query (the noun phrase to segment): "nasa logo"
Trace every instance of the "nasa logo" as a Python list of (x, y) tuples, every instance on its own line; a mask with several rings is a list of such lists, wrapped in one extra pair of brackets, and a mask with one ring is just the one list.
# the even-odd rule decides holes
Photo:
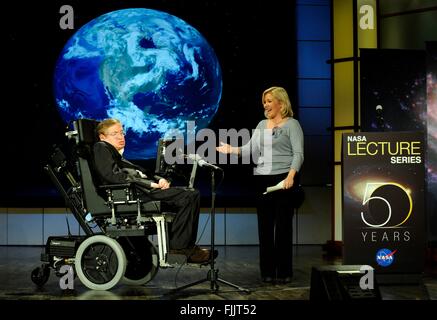
[(366, 142), (367, 140), (366, 136), (348, 136), (347, 139), (348, 142)]
[(379, 265), (383, 267), (387, 267), (391, 265), (394, 261), (394, 254), (398, 251), (396, 250), (392, 251), (388, 249), (384, 248), (378, 251), (376, 255), (376, 261), (378, 264)]

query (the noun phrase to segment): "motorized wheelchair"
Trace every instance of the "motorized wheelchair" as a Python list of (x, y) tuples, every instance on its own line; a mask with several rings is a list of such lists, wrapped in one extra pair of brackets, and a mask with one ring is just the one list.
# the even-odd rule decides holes
[[(139, 194), (134, 183), (110, 185), (98, 185), (94, 176), (91, 158), (92, 147), (97, 140), (96, 129), (98, 122), (90, 119), (80, 119), (73, 122), (74, 130), (65, 133), (73, 142), (72, 160), (68, 158), (60, 148), (55, 149), (45, 169), (86, 235), (73, 235), (49, 237), (45, 247), (45, 252), (41, 254), (42, 265), (32, 271), (31, 278), (34, 283), (41, 286), (47, 282), (51, 269), (55, 270), (58, 276), (62, 276), (61, 269), (65, 265), (71, 266), (75, 274), (86, 287), (96, 290), (108, 290), (121, 281), (128, 284), (142, 285), (152, 280), (160, 268), (172, 267), (168, 260), (168, 226), (175, 214), (171, 212), (163, 212), (159, 201), (142, 202), (139, 198)], [(157, 246), (150, 241), (151, 234), (157, 240)]]

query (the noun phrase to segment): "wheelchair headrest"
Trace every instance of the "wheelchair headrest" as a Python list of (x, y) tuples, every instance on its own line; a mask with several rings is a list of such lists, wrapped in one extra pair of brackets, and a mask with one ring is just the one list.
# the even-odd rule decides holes
[(75, 150), (75, 154), (82, 158), (84, 158), (88, 160), (91, 159), (91, 151), (94, 144), (99, 140), (97, 135), (96, 128), (99, 122), (99, 121), (83, 118), (85, 119), (78, 119), (73, 122), (74, 128), (77, 132), (76, 145), (74, 149)]
[(91, 119), (79, 119), (75, 121), (74, 120), (75, 127), (77, 131), (79, 144), (93, 145), (99, 140), (97, 135), (96, 128), (99, 122), (95, 120)]

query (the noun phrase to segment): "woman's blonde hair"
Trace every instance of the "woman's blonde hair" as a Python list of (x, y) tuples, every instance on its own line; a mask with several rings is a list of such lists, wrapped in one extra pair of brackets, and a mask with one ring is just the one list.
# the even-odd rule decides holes
[(109, 128), (116, 124), (121, 124), (121, 122), (117, 119), (110, 118), (108, 119), (103, 120), (97, 125), (96, 129), (97, 135), (104, 134), (107, 130)]
[(277, 87), (275, 86), (267, 89), (263, 92), (262, 97), (262, 104), (264, 104), (265, 96), (265, 95), (269, 93), (277, 100), (281, 103), (281, 114), (282, 118), (289, 117), (293, 117), (293, 113), (290, 100), (288, 95), (285, 89), (281, 87)]

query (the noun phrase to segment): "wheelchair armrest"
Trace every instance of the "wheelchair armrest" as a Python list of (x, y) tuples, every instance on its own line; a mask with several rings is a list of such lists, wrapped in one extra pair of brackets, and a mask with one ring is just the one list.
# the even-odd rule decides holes
[[(132, 190), (135, 189), (135, 185), (134, 181), (129, 183), (119, 184), (112, 184), (102, 185), (98, 187), (98, 188), (110, 193), (111, 197), (113, 196), (112, 191), (128, 189)], [(156, 201), (151, 200), (153, 201), (142, 202), (141, 205), (141, 211), (144, 213), (148, 214), (153, 213), (151, 214), (161, 213), (161, 201)]]
[(106, 193), (106, 200), (119, 202), (119, 201), (128, 203), (128, 202), (136, 200), (135, 191), (136, 193), (135, 184), (132, 182), (128, 183), (99, 185), (98, 188)]
[(112, 189), (116, 190), (128, 188), (132, 187), (133, 183), (126, 183), (122, 184), (114, 184), (100, 185), (98, 188), (103, 190)]
[(144, 202), (142, 205), (142, 212), (147, 214), (148, 213), (161, 213), (161, 201), (147, 201), (149, 202)]

